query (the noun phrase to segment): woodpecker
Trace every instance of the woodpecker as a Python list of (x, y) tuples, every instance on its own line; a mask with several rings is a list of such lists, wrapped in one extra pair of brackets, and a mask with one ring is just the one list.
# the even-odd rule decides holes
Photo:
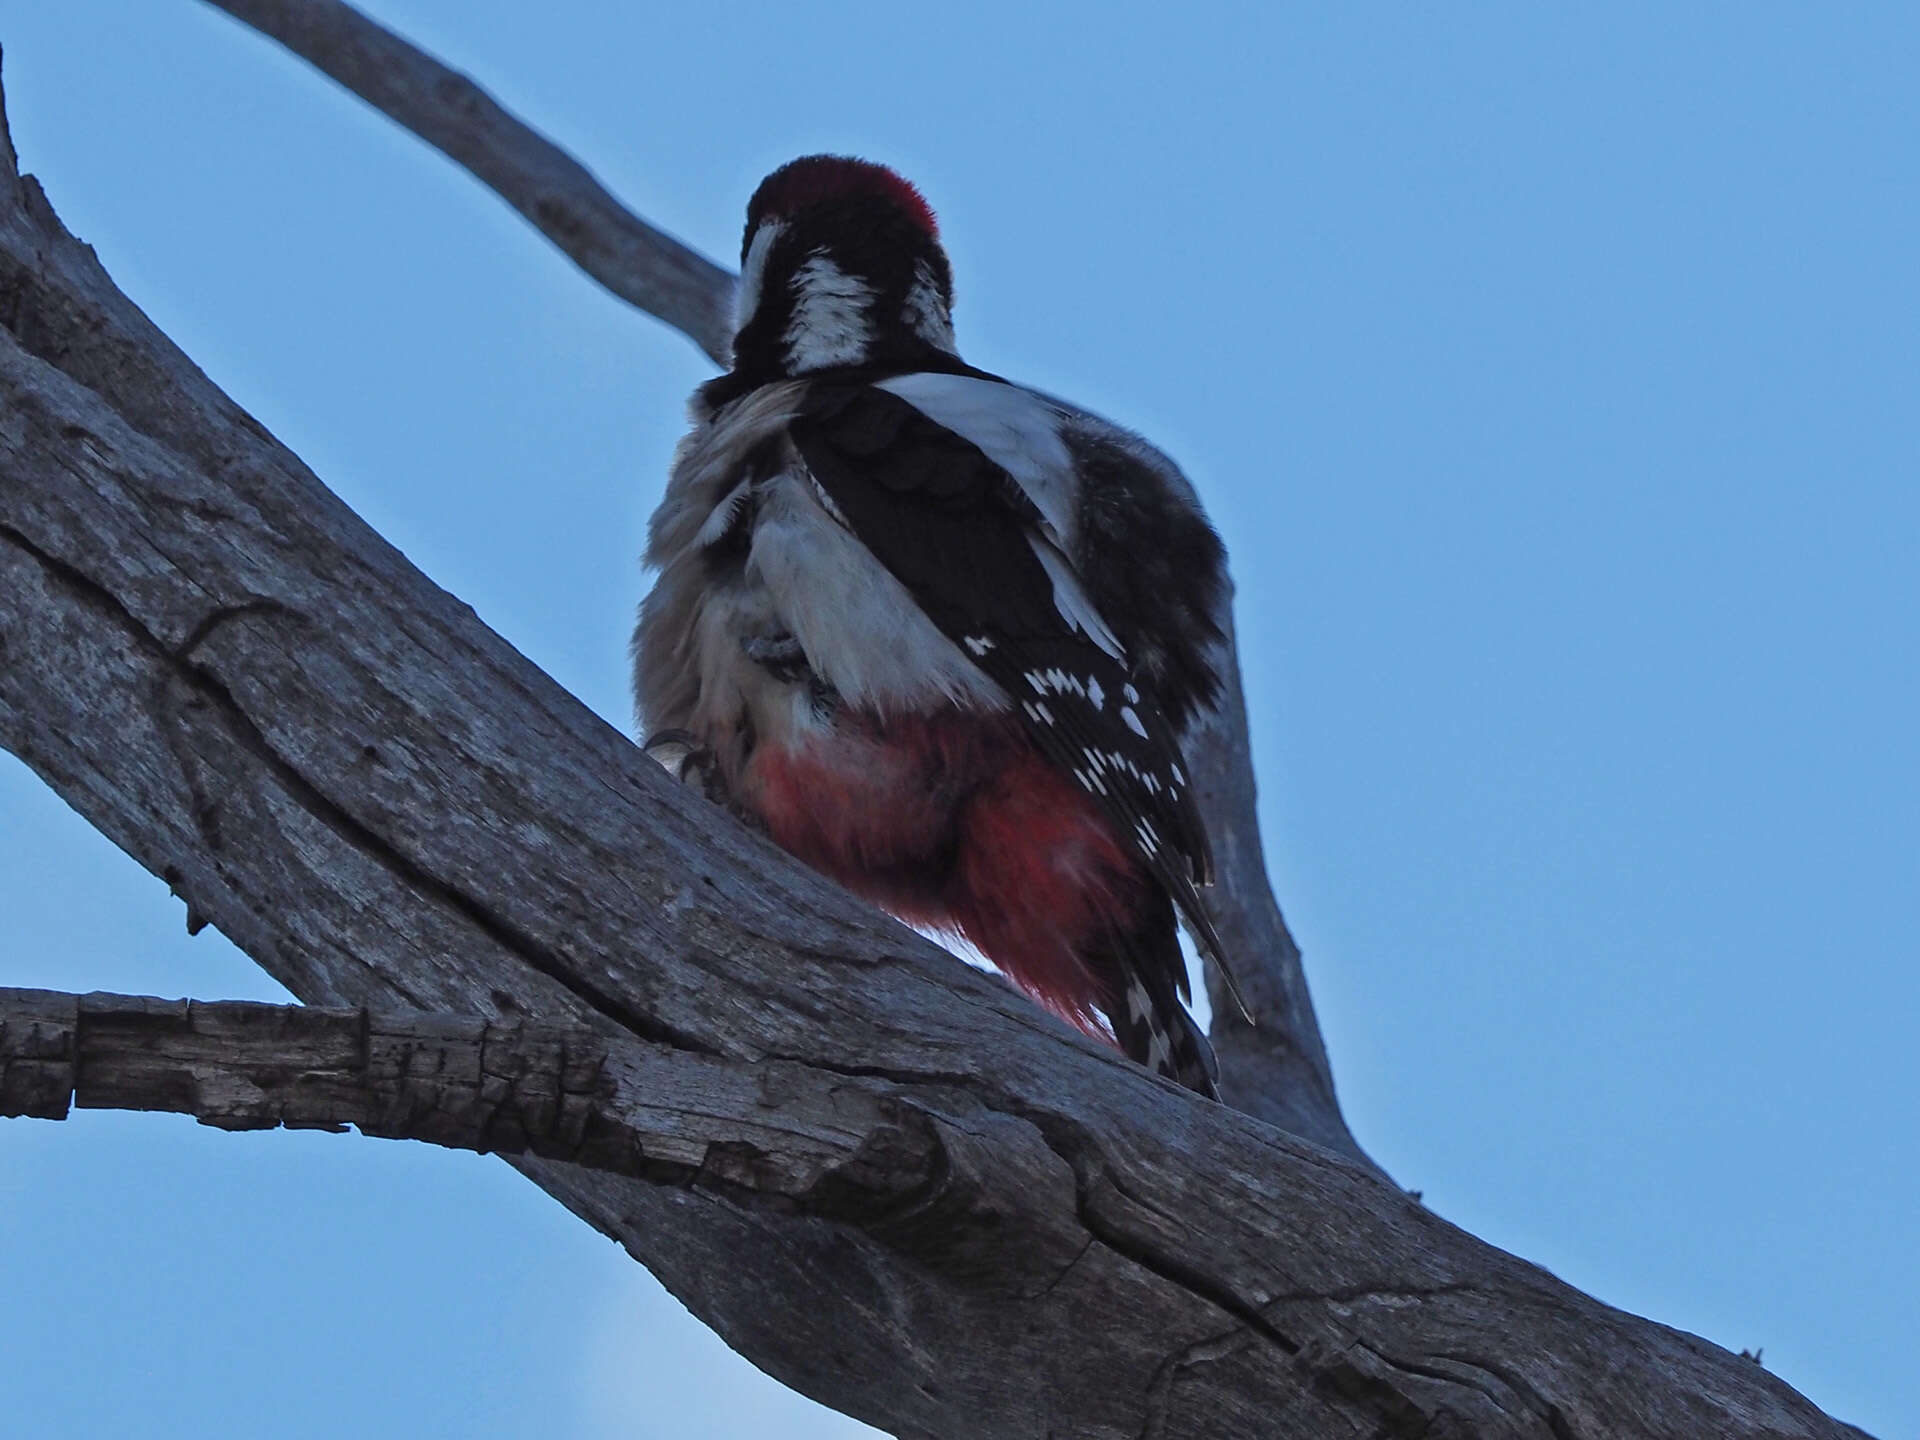
[(969, 365), (956, 352), (951, 271), (933, 211), (915, 187), (888, 168), (858, 159), (817, 154), (790, 162), (760, 183), (747, 207), (730, 371), (698, 388), (650, 533), (646, 561), (657, 573), (634, 638), (636, 703), (648, 750), (819, 871), (915, 926), (965, 939), (1038, 1003), (1150, 1068), (1217, 1099), (1217, 1068), (1209, 1043), (1181, 1002), (1190, 998), (1175, 916), (1225, 974), (1226, 955), (1197, 894), (1212, 878), (1208, 843), (1180, 740), (1220, 688), (1214, 662), (1225, 583), (1223, 549), (1174, 463), (1135, 435), (1064, 402)]

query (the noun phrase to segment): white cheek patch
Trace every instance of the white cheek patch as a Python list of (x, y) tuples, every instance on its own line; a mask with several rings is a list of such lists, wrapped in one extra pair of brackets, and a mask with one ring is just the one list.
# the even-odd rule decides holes
[(815, 254), (798, 268), (791, 283), (795, 298), (793, 316), (786, 334), (790, 370), (797, 375), (823, 368), (858, 363), (866, 357), (872, 338), (868, 315), (873, 295), (870, 287), (822, 254)]
[(909, 328), (934, 347), (949, 354), (957, 353), (956, 340), (947, 307), (942, 300), (937, 282), (930, 267), (923, 261), (915, 266), (915, 279), (907, 294), (904, 309), (904, 316)]
[(762, 298), (768, 256), (779, 238), (787, 229), (785, 221), (774, 220), (763, 223), (756, 231), (747, 251), (735, 289), (734, 302), (734, 327), (736, 333), (749, 325), (757, 312)]

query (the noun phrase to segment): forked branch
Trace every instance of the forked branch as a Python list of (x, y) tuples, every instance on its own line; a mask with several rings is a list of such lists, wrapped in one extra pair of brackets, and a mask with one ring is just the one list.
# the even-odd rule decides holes
[[(678, 1133), (688, 1148), (641, 1178), (526, 1155), (517, 1161), (544, 1188), (623, 1244), (738, 1351), (813, 1398), (906, 1437), (1488, 1436), (1806, 1440), (1853, 1435), (1760, 1368), (1703, 1341), (1611, 1309), (1438, 1219), (1362, 1165), (1147, 1075), (803, 869), (676, 784), (380, 539), (146, 320), (16, 168), (0, 107), (0, 742), (307, 1004), (478, 1017), (524, 1037), (598, 1035), (608, 1059), (586, 1080), (591, 1043), (564, 1037), (545, 1086), (553, 1105), (507, 1127), (572, 1143), (581, 1099), (615, 1106), (645, 1158)], [(450, 1051), (394, 1038), (379, 1066), (318, 1068), (369, 1119), (415, 1053), (481, 1078), (421, 1101), (426, 1126), (486, 1120), (491, 1028)], [(241, 1062), (259, 1037), (214, 1033), (237, 1011), (195, 1007), (150, 1022)], [(4, 1083), (45, 1108), (66, 1083), (57, 1056), (24, 1053)], [(178, 1065), (125, 1042), (151, 1019), (121, 1010), (101, 1022), (124, 1065)], [(238, 1083), (211, 1110), (234, 1119), (318, 1113), (294, 1076), (289, 1110), (256, 1110)], [(88, 1018), (74, 1011), (75, 1055), (89, 1054)], [(317, 1047), (342, 1043), (322, 1017)]]

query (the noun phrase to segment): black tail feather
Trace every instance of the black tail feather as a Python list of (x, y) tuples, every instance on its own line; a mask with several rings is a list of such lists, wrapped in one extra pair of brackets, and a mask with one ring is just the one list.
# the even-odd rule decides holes
[(1105, 1009), (1120, 1049), (1132, 1059), (1209, 1098), (1219, 1100), (1217, 1059), (1207, 1038), (1177, 996), (1185, 978), (1185, 960), (1180, 950), (1172, 903), (1163, 893), (1130, 932), (1114, 946), (1109, 958), (1109, 999)]

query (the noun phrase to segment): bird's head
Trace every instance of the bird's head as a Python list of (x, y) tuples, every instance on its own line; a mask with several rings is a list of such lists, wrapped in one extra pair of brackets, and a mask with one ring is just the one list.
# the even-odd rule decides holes
[(764, 380), (853, 365), (912, 367), (926, 362), (931, 352), (953, 355), (951, 273), (932, 210), (914, 185), (886, 167), (850, 157), (818, 155), (796, 159), (765, 177), (748, 204), (735, 313), (734, 373)]

